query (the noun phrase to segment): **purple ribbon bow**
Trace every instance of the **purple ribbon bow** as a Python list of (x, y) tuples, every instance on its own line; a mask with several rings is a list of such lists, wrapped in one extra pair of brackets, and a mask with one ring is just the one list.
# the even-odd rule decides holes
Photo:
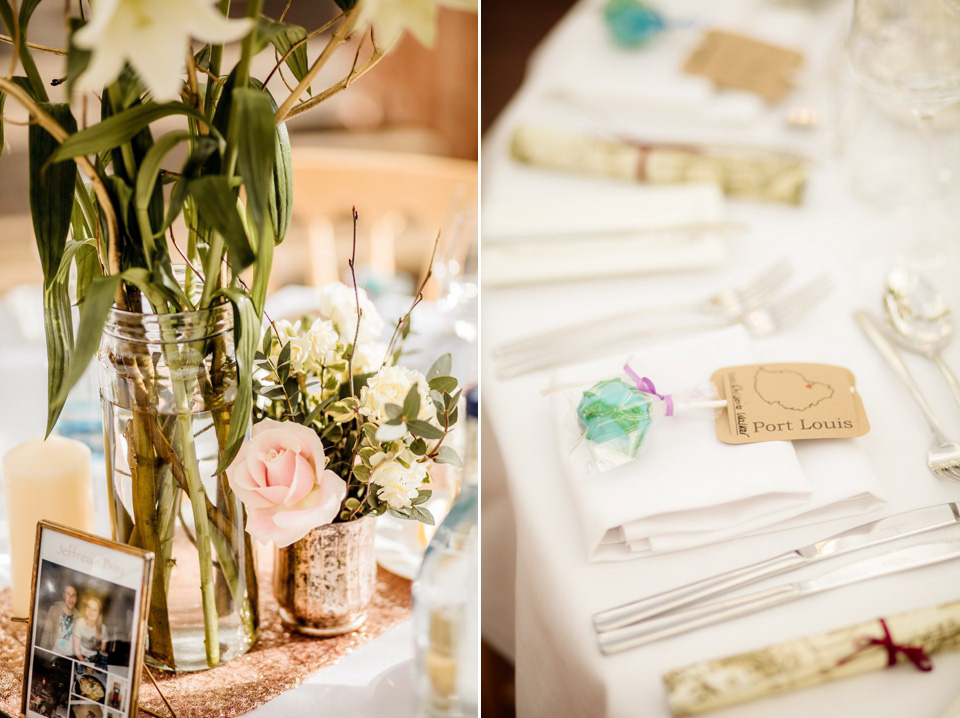
[(629, 377), (634, 380), (640, 392), (653, 395), (665, 402), (665, 414), (668, 418), (673, 415), (674, 408), (672, 394), (663, 395), (658, 393), (652, 381), (646, 377), (640, 377), (630, 366), (628, 362), (624, 366), (624, 370)]

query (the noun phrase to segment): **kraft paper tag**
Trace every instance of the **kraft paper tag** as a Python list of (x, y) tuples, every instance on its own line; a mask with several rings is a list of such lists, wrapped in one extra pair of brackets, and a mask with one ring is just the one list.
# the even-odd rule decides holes
[(707, 77), (719, 86), (743, 90), (755, 93), (769, 102), (778, 102), (792, 87), (792, 80), (803, 61), (802, 53), (741, 35), (719, 30), (709, 30), (687, 60), (683, 69), (685, 73)]
[(727, 400), (726, 410), (721, 412), (716, 421), (717, 438), (730, 445), (776, 440), (849, 438), (862, 436), (869, 431), (869, 424), (851, 372), (843, 367), (808, 363), (775, 363), (728, 367), (716, 371), (711, 378), (721, 397)]

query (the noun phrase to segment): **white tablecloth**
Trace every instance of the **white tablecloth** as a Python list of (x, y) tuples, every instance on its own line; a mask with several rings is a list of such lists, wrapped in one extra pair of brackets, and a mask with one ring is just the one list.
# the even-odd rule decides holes
[[(886, 265), (877, 244), (901, 225), (905, 215), (858, 202), (848, 188), (825, 131), (803, 133), (785, 127), (780, 109), (762, 109), (744, 124), (699, 126), (649, 114), (589, 113), (545, 98), (546, 91), (580, 75), (591, 51), (606, 55), (604, 86), (636, 87), (647, 79), (607, 47), (598, 20), (600, 0), (582, 0), (539, 48), (522, 89), (484, 141), (483, 202), (547, 192), (561, 183), (577, 182), (584, 192), (603, 193), (605, 180), (562, 176), (514, 164), (507, 155), (508, 135), (517, 122), (533, 118), (587, 128), (624, 131), (645, 139), (719, 139), (764, 142), (801, 148), (814, 157), (805, 204), (796, 207), (729, 201), (728, 218), (750, 228), (731, 240), (729, 262), (718, 270), (549, 285), (484, 288), (482, 317), (484, 434), (483, 486), (484, 568), (491, 568), (490, 556), (504, 556), (516, 553), (515, 585), (501, 578), (503, 567), (484, 573), (484, 636), (516, 661), (519, 716), (613, 716), (655, 718), (669, 715), (661, 676), (666, 670), (903, 611), (960, 599), (960, 566), (955, 562), (858, 584), (614, 656), (601, 656), (590, 623), (594, 612), (786, 551), (882, 515), (960, 498), (960, 486), (935, 479), (923, 461), (931, 438), (914, 405), (853, 321), (853, 309), (863, 306), (879, 311), (879, 287)], [(838, 288), (794, 329), (753, 343), (761, 361), (813, 361), (843, 365), (854, 371), (873, 429), (860, 441), (887, 494), (890, 506), (874, 514), (721, 543), (710, 547), (617, 563), (590, 563), (564, 482), (547, 402), (540, 395), (550, 373), (499, 381), (494, 373), (489, 349), (498, 343), (624, 307), (699, 297), (739, 283), (781, 255), (791, 258), (800, 280), (827, 270)], [(836, 716), (938, 716), (960, 691), (960, 653), (934, 657), (935, 670), (927, 675), (905, 666), (715, 712), (717, 718)], [(810, 82), (825, 81), (836, 68), (828, 63), (842, 29), (847, 3), (786, 3), (749, 0), (714, 3), (688, 1), (662, 4), (674, 18), (702, 19), (712, 14), (715, 23), (803, 46), (820, 65)], [(960, 413), (934, 367), (918, 356), (905, 358), (953, 436), (960, 436)], [(960, 312), (960, 289), (955, 266), (928, 274)], [(960, 367), (960, 341), (945, 352), (946, 361)], [(920, 538), (925, 541), (960, 536), (959, 527)]]

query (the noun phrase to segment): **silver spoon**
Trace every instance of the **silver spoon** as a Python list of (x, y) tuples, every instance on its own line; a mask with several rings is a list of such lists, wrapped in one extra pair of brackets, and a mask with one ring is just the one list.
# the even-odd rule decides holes
[(884, 307), (887, 320), (898, 343), (905, 348), (926, 357), (934, 362), (946, 380), (956, 400), (960, 405), (960, 382), (943, 360), (941, 353), (953, 336), (953, 324), (950, 310), (944, 299), (931, 284), (914, 272), (904, 269), (896, 269), (886, 276), (884, 290)]

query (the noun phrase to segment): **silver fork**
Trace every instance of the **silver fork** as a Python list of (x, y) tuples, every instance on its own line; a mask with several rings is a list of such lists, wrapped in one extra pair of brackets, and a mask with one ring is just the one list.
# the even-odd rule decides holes
[(691, 318), (687, 316), (685, 320), (655, 327), (623, 328), (614, 326), (586, 337), (580, 337), (576, 344), (557, 344), (531, 355), (504, 363), (497, 367), (497, 375), (501, 378), (509, 378), (585, 359), (634, 340), (658, 335), (712, 330), (741, 323), (753, 337), (763, 337), (780, 331), (796, 323), (810, 309), (831, 291), (832, 283), (826, 275), (820, 275), (783, 298), (760, 305), (735, 316), (723, 315), (712, 318)]
[(592, 335), (619, 324), (634, 321), (640, 316), (689, 312), (714, 317), (736, 318), (773, 296), (793, 274), (793, 268), (787, 260), (782, 259), (739, 287), (725, 289), (709, 297), (676, 305), (644, 307), (588, 320), (530, 336), (494, 347), (491, 353), (495, 360), (502, 360), (504, 364), (522, 360), (541, 350), (545, 351), (561, 343), (588, 339)]
[(854, 316), (858, 324), (890, 366), (894, 370), (918, 405), (933, 434), (933, 439), (927, 457), (927, 464), (932, 473), (940, 478), (960, 482), (960, 443), (948, 438), (941, 427), (932, 410), (900, 356), (874, 316), (865, 310), (858, 310)]

